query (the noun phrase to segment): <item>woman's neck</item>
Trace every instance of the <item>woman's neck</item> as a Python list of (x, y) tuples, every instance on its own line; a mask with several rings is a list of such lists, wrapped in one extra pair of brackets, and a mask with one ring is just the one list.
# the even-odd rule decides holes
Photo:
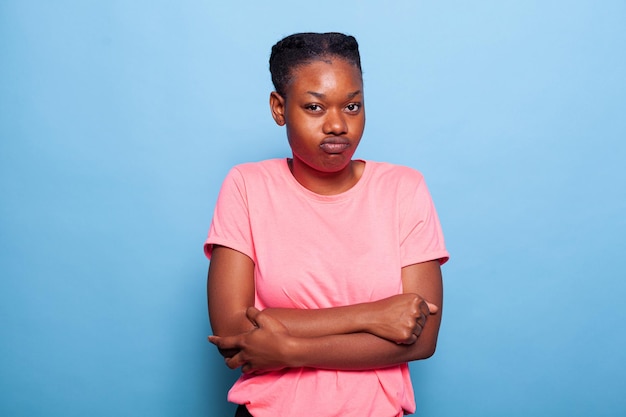
[(342, 193), (352, 188), (358, 182), (362, 175), (365, 166), (365, 162), (360, 160), (351, 160), (349, 164), (343, 169), (339, 171), (330, 173), (318, 171), (299, 161), (288, 157), (287, 162), (290, 170), (295, 179), (304, 187), (317, 194), (324, 195), (333, 195)]

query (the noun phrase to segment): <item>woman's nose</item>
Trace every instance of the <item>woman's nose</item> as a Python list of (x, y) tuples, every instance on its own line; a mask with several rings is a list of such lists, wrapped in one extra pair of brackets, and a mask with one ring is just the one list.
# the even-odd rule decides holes
[(341, 135), (347, 133), (348, 127), (345, 119), (345, 115), (339, 110), (331, 110), (327, 112), (326, 117), (323, 128), (324, 134)]

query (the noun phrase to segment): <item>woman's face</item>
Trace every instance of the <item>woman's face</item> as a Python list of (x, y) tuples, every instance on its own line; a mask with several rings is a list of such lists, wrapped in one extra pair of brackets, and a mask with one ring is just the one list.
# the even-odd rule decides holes
[(271, 105), (274, 118), (279, 125), (285, 125), (289, 143), (293, 153), (293, 166), (328, 174), (342, 171), (348, 167), (364, 131), (365, 119), (362, 76), (357, 68), (341, 58), (331, 57), (323, 60), (314, 61), (293, 70), (292, 79), (283, 97), (273, 92), (271, 98)]

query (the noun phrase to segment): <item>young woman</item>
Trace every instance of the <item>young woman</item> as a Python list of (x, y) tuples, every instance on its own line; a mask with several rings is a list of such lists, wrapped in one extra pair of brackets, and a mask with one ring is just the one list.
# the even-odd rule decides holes
[(430, 357), (434, 353), (441, 319), (443, 291), (440, 265), (448, 259), (438, 218), (422, 175), (411, 168), (352, 158), (362, 136), (365, 123), (364, 95), (358, 44), (353, 37), (337, 33), (303, 33), (289, 36), (273, 46), (269, 64), (275, 89), (270, 95), (270, 109), (277, 124), (285, 127), (293, 157), (238, 165), (230, 171), (221, 189), (205, 248), (210, 263), (207, 288), (210, 322), (215, 335), (208, 339), (218, 347), (230, 369), (241, 368), (243, 374), (229, 392), (228, 400), (240, 404), (238, 415), (261, 417), (352, 416), (392, 417), (415, 412), (415, 403), (407, 362)]

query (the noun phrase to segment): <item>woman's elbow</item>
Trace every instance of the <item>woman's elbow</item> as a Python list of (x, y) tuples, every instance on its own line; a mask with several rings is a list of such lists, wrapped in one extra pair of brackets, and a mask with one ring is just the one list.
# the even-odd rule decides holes
[(435, 354), (437, 344), (435, 340), (434, 342), (425, 343), (418, 346), (415, 346), (419, 349), (415, 349), (412, 356), (411, 355), (410, 361), (424, 360), (430, 358)]
[(427, 359), (431, 357), (435, 354), (436, 350), (436, 342), (428, 346), (424, 353), (424, 357), (421, 359)]

